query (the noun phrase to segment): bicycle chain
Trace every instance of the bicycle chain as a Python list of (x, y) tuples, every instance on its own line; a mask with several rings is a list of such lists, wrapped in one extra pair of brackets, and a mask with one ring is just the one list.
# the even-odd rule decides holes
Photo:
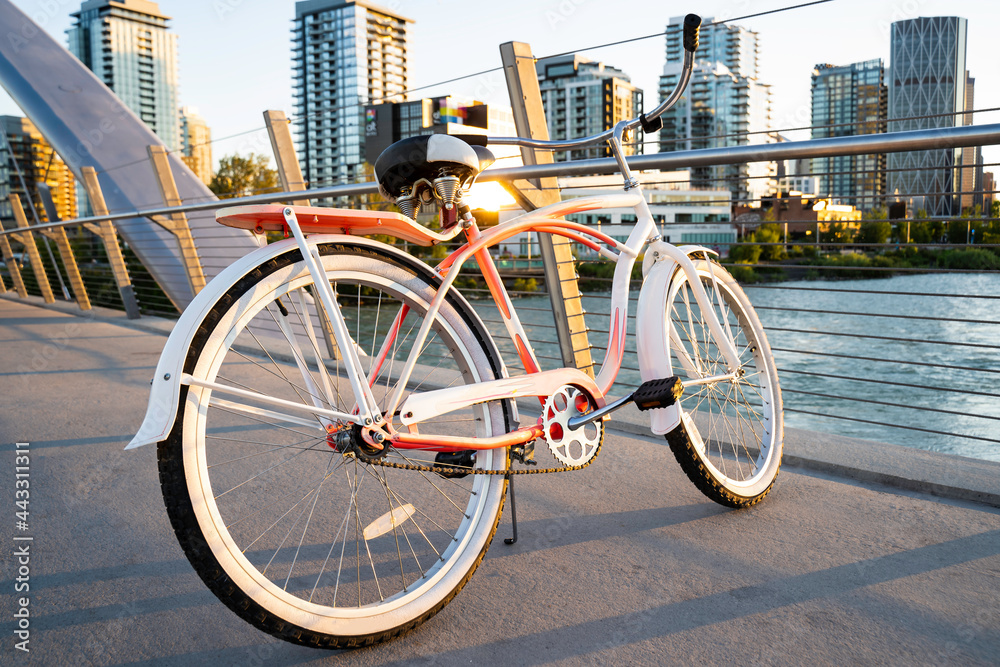
[(501, 470), (472, 469), (438, 466), (426, 466), (414, 464), (402, 464), (380, 459), (365, 462), (372, 464), (390, 468), (424, 472), (482, 475), (520, 475), (543, 474), (574, 471), (581, 470), (587, 467), (597, 459), (603, 446), (603, 436), (601, 442), (591, 458), (585, 463), (579, 465), (556, 468), (534, 468), (518, 469), (508, 468)]

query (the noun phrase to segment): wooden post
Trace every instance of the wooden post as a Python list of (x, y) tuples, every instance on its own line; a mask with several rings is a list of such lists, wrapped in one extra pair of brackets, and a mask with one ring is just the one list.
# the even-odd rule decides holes
[(64, 228), (58, 228), (49, 230), (39, 230), (40, 234), (56, 243), (58, 249), (69, 278), (73, 294), (81, 310), (91, 310), (91, 305), (87, 291), (71, 246)]
[(13, 255), (7, 236), (0, 236), (0, 251), (6, 264), (11, 277), (14, 288), (18, 295), (22, 298), (27, 298), (27, 292), (16, 260)]
[[(76, 258), (64, 227), (48, 230), (38, 229), (39, 233), (51, 240), (56, 242), (63, 264), (68, 274), (74, 298), (81, 310), (91, 310), (91, 305), (86, 288), (81, 276)], [(61, 221), (52, 197), (51, 189), (47, 183), (40, 182), (36, 184), (48, 222), (53, 223)], [(68, 300), (70, 296), (62, 282), (60, 275), (60, 282), (65, 295)], [(54, 259), (50, 253), (50, 258)]]
[[(289, 128), (289, 122), (284, 112), (277, 110), (269, 110), (264, 112), (264, 117), (274, 154), (277, 170), (283, 190), (289, 192), (297, 192), (305, 190), (306, 186), (297, 157)], [(309, 206), (310, 202), (307, 198), (290, 202), (294, 205)]]
[[(578, 368), (593, 376), (593, 365), (571, 244), (568, 238), (539, 233), (538, 238), (544, 265), (546, 283), (555, 317), (556, 328), (564, 365)], [(544, 140), (549, 138), (534, 61), (529, 44), (517, 42), (508, 42), (501, 45), (500, 50), (517, 132), (522, 137)], [(561, 200), (556, 177), (548, 177), (534, 181), (533, 186), (522, 187), (514, 184), (506, 185), (524, 209), (532, 210)], [(552, 152), (521, 147), (521, 154), (524, 165), (545, 164), (553, 162)]]
[[(86, 223), (84, 227), (99, 237), (104, 245), (116, 284), (120, 293), (128, 319), (140, 319), (140, 312), (120, 246), (114, 224), (109, 219), (98, 224)], [(82, 170), (83, 184), (85, 188), (95, 216), (107, 215), (109, 213), (94, 167), (84, 166)]]
[[(183, 213), (174, 213), (169, 217), (153, 216), (152, 220), (171, 233), (177, 238), (192, 293), (196, 295), (203, 289), (206, 283), (203, 271), (186, 217)], [(147, 149), (165, 206), (178, 206), (182, 204), (169, 164), (167, 149), (161, 145), (149, 145)]]
[(54, 298), (50, 283), (32, 234), (19, 198), (18, 194), (10, 194), (9, 197), (15, 219), (18, 227), (25, 230), (11, 235), (16, 240), (24, 245), (44, 299), (45, 303), (54, 303)]
[[(264, 111), (264, 117), (270, 139), (278, 174), (283, 190), (290, 192), (298, 192), (306, 189), (306, 184), (303, 177), (300, 164), (296, 155), (287, 117), (283, 111), (277, 110)], [(332, 323), (326, 312), (317, 301), (314, 305), (316, 310), (328, 351), (332, 359), (342, 359), (335, 340)], [(308, 198), (291, 201), (294, 206), (309, 206), (311, 202)]]

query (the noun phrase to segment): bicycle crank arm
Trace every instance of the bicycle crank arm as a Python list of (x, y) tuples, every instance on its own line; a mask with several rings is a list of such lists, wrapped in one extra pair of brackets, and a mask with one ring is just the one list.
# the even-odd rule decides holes
[(666, 378), (656, 379), (645, 382), (631, 394), (594, 411), (571, 418), (567, 421), (567, 426), (573, 430), (602, 418), (614, 411), (632, 402), (642, 411), (673, 405), (683, 392), (684, 385), (689, 383), (682, 383), (677, 376)]

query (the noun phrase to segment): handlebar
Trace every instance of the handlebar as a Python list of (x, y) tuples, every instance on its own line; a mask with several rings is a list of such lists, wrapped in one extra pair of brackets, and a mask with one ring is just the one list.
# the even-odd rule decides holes
[(683, 43), (685, 51), (680, 78), (671, 94), (649, 114), (642, 114), (630, 120), (618, 123), (615, 127), (592, 136), (569, 140), (541, 140), (516, 137), (488, 137), (488, 143), (498, 145), (511, 145), (548, 150), (562, 150), (583, 148), (602, 143), (616, 136), (621, 137), (622, 133), (633, 130), (641, 125), (646, 132), (655, 131), (661, 125), (653, 123), (665, 112), (676, 104), (686, 88), (692, 74), (695, 54), (699, 44), (701, 18), (694, 14), (688, 14), (685, 18), (683, 26)]

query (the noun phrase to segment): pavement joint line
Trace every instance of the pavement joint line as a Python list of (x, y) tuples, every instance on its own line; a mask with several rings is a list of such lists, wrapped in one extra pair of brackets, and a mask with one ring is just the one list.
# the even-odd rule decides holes
[[(783, 466), (815, 471), (859, 482), (874, 484), (955, 500), (969, 501), (1000, 508), (1000, 463), (891, 444), (785, 427)], [(18, 298), (10, 294), (0, 296), (12, 302), (38, 307), (73, 316), (162, 336), (168, 336), (176, 321), (163, 318), (145, 316), (137, 320), (129, 320), (124, 313), (107, 308), (95, 307), (88, 313), (82, 312), (70, 301), (47, 304), (39, 297)], [(645, 417), (632, 405), (617, 412), (607, 429), (620, 434), (650, 438), (667, 446), (666, 441), (650, 432)], [(527, 415), (537, 410), (537, 401), (518, 401), (520, 413)]]

